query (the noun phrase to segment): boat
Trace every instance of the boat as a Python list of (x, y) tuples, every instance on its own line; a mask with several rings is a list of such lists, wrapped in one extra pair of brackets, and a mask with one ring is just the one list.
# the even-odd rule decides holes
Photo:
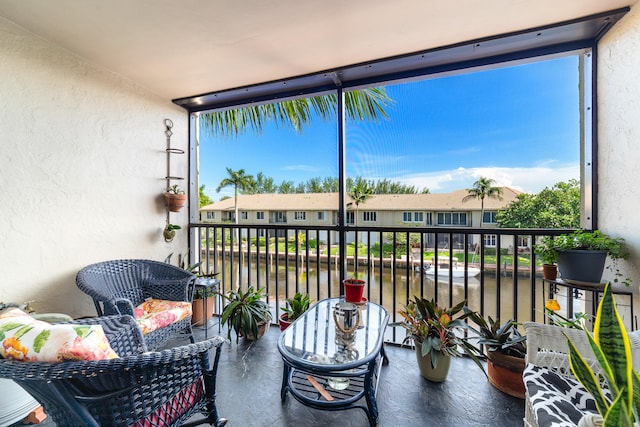
[[(463, 264), (454, 263), (452, 269), (448, 263), (444, 263), (439, 265), (437, 269), (437, 273), (438, 277), (448, 277), (461, 278), (466, 276), (469, 277), (474, 277), (479, 275), (481, 271), (479, 268), (469, 266), (467, 267)], [(427, 263), (425, 267), (424, 273), (429, 276), (435, 276), (436, 272), (436, 268), (431, 265), (433, 264)]]

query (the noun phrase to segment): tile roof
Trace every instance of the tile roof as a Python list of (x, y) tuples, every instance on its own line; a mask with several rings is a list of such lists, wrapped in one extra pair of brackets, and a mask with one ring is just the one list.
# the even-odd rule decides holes
[[(364, 203), (360, 205), (360, 209), (383, 211), (388, 210), (457, 210), (472, 211), (481, 209), (481, 202), (477, 199), (473, 199), (466, 202), (461, 201), (469, 193), (464, 189), (446, 193), (420, 194), (400, 194), (374, 195)], [(338, 193), (298, 193), (294, 194), (262, 194), (238, 195), (238, 210), (289, 211), (299, 209), (310, 211), (337, 210), (338, 200)], [(502, 187), (502, 200), (486, 198), (484, 202), (485, 210), (499, 209), (505, 206), (515, 199), (521, 192), (509, 187)], [(234, 198), (230, 198), (202, 207), (199, 211), (225, 211), (234, 210)], [(347, 203), (352, 200), (347, 196)]]

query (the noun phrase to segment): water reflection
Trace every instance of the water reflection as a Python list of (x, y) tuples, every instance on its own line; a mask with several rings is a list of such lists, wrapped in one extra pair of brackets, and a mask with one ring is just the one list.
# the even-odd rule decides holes
[[(529, 277), (496, 276), (486, 272), (470, 278), (454, 278), (450, 285), (449, 278), (429, 276), (404, 268), (396, 269), (394, 275), (391, 268), (359, 266), (357, 277), (367, 281), (364, 295), (369, 300), (382, 305), (389, 311), (392, 321), (396, 320), (396, 313), (405, 304), (408, 299), (416, 295), (436, 299), (439, 304), (450, 306), (466, 299), (471, 308), (491, 317), (505, 319), (516, 318), (522, 321), (530, 320), (533, 316), (538, 321), (542, 321), (542, 309), (544, 305), (541, 279), (536, 279), (536, 310), (532, 312), (531, 295), (531, 281)], [(308, 292), (312, 300), (316, 301), (321, 299), (339, 296), (339, 271), (338, 266), (323, 264), (310, 263), (308, 270), (306, 265), (299, 263), (296, 270), (296, 263), (280, 261), (276, 270), (275, 263), (267, 264), (263, 259), (257, 263), (253, 260), (250, 268), (245, 261), (239, 272), (237, 262), (232, 266), (228, 261), (223, 269), (219, 266), (224, 291), (232, 286), (237, 287), (240, 283), (244, 286), (264, 287), (269, 295), (269, 302), (276, 310), (276, 305), (283, 306), (286, 298), (294, 295), (296, 291)], [(356, 275), (351, 268), (347, 276), (355, 278)]]

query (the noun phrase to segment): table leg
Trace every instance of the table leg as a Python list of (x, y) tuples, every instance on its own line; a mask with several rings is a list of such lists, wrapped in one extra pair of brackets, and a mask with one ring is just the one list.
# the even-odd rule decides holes
[(367, 404), (368, 409), (367, 414), (369, 421), (370, 427), (376, 427), (378, 424), (378, 411), (376, 399), (376, 391), (373, 382), (373, 376), (376, 371), (377, 373), (377, 366), (375, 359), (369, 364), (369, 372), (365, 375), (364, 382), (365, 393), (365, 397)]
[(288, 384), (291, 368), (286, 361), (283, 364), (283, 376), (281, 388), (281, 399), (282, 403), (284, 403), (288, 389)]
[(208, 339), (208, 307), (207, 298), (202, 298), (203, 304), (203, 312), (204, 316), (203, 321), (203, 325), (205, 332), (205, 340)]

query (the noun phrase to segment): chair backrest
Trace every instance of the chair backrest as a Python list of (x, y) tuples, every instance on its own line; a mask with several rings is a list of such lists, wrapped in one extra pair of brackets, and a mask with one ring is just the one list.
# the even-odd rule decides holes
[(181, 280), (185, 279), (185, 283), (196, 279), (194, 275), (182, 269), (169, 264), (151, 260), (135, 259), (126, 259), (124, 260), (111, 260), (93, 264), (85, 267), (79, 271), (76, 277), (76, 283), (79, 289), (92, 297), (99, 316), (118, 313), (118, 309), (109, 302), (115, 299), (122, 298), (129, 300), (134, 307), (142, 303), (146, 297), (144, 288), (145, 284), (154, 279)]

